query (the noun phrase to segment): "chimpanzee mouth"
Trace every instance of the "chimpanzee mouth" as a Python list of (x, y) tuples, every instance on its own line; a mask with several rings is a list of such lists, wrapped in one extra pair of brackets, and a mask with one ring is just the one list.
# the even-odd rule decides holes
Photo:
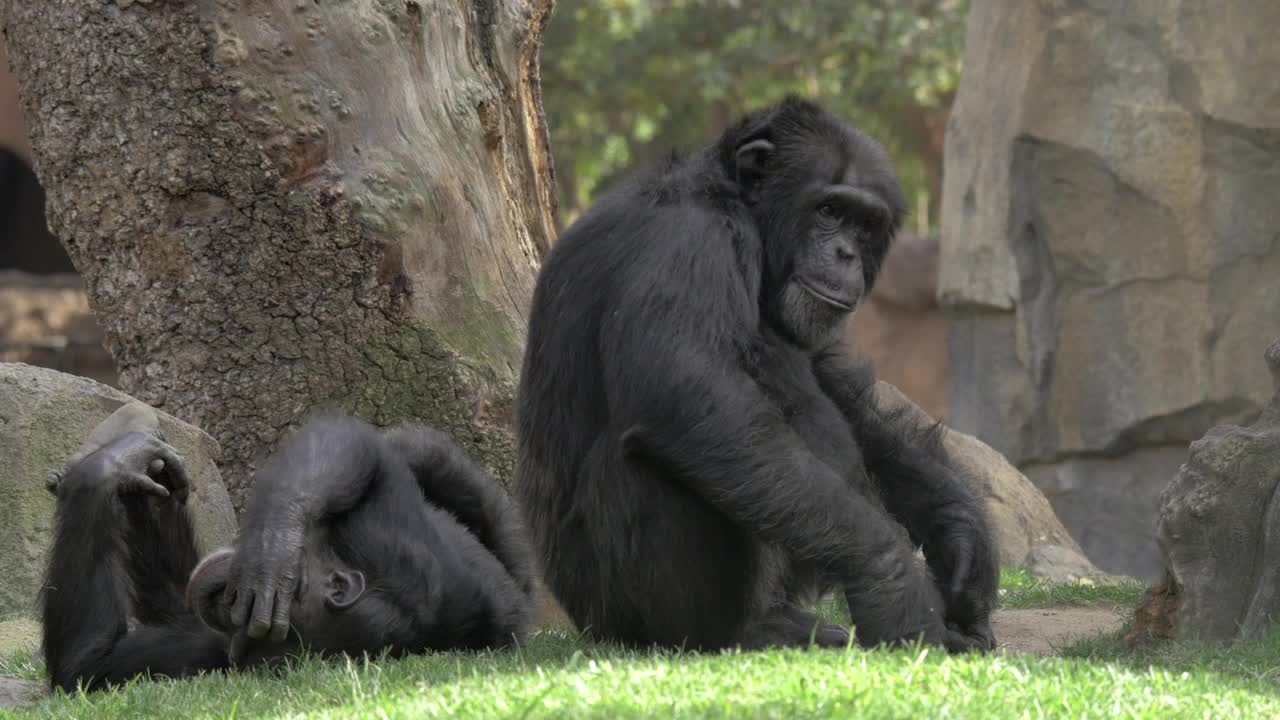
[(795, 282), (806, 292), (816, 299), (826, 304), (836, 308), (844, 312), (852, 312), (854, 309), (854, 305), (851, 301), (834, 296), (829, 290), (820, 289), (811, 282), (803, 278), (796, 278)]

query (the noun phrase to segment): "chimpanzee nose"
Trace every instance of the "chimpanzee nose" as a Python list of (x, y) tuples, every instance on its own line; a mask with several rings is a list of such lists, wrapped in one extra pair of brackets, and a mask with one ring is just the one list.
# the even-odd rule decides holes
[(850, 241), (844, 239), (840, 239), (835, 242), (835, 252), (838, 259), (843, 262), (850, 262), (857, 258), (857, 252), (853, 245)]

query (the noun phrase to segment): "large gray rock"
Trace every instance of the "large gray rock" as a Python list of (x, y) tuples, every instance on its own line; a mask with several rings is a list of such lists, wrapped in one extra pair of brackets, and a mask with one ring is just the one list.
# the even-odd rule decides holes
[[(1076, 556), (1079, 561), (1069, 564), (1079, 576), (1100, 574), (1084, 556), (1079, 546), (1060, 522), (1043, 494), (1020, 472), (996, 451), (972, 436), (949, 429), (944, 434), (944, 445), (954, 467), (970, 484), (971, 489), (986, 503), (1003, 567), (1027, 567), (1032, 549), (1041, 546), (1057, 546), (1053, 556), (1060, 562), (1070, 555)], [(876, 389), (877, 401), (882, 408), (891, 411), (904, 409), (914, 413), (927, 422), (932, 419), (891, 384), (879, 382)]]
[[(1280, 334), (1280, 246), (1280, 82), (1280, 44), (1273, 41), (1280, 14), (1276, 0), (1084, 2), (1045, 0), (974, 0), (969, 20), (965, 68), (947, 130), (939, 294), (952, 319), (950, 423), (981, 438), (1020, 467), (1041, 466), (1032, 478), (1070, 475), (1071, 503), (1049, 495), (1067, 527), (1092, 550), (1097, 547), (1140, 548), (1130, 556), (1093, 557), (1109, 571), (1150, 576), (1155, 505), (1167, 465), (1136, 454), (1148, 448), (1182, 448), (1219, 422), (1249, 422), (1269, 393), (1269, 377), (1257, 354), (1257, 341)], [(1135, 497), (1123, 522), (1111, 511), (1118, 496)]]
[(1219, 425), (1191, 446), (1187, 462), (1163, 494), (1158, 527), (1160, 542), (1171, 574), (1181, 592), (1174, 629), (1177, 636), (1205, 640), (1220, 640), (1261, 637), (1272, 624), (1280, 620), (1280, 479), (1280, 351), (1280, 340), (1267, 353), (1273, 372), (1277, 373), (1277, 392), (1259, 419), (1249, 426)]
[(48, 695), (46, 686), (39, 682), (17, 678), (0, 676), (0, 709), (16, 708), (36, 703)]
[[(28, 365), (1, 363), (0, 368), (0, 507), (4, 508), (5, 521), (0, 527), (0, 576), (6, 579), (0, 586), (0, 616), (9, 613), (32, 613), (42, 577), (52, 531), (54, 497), (45, 489), (50, 472), (59, 470), (84, 445), (92, 432), (115, 411), (137, 401), (122, 392), (88, 379)], [(216, 442), (203, 431), (164, 413), (153, 411), (160, 429), (185, 458), (194, 487), (189, 501), (194, 517), (197, 540), (202, 552), (230, 542), (236, 533), (236, 520), (216, 465), (220, 450)]]
[(1092, 578), (1101, 574), (1082, 553), (1060, 545), (1040, 544), (1032, 547), (1026, 556), (1025, 567), (1030, 574), (1056, 584), (1071, 583), (1084, 578)]

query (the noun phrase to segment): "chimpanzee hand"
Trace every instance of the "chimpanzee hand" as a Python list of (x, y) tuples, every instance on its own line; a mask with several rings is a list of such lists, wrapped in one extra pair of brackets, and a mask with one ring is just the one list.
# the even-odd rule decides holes
[(911, 557), (893, 557), (898, 553), (883, 552), (868, 565), (863, 577), (845, 588), (846, 597), (858, 642), (865, 647), (872, 647), (880, 643), (899, 644), (921, 640), (926, 644), (944, 647), (950, 654), (988, 650), (993, 646), (989, 631), (986, 635), (947, 621), (945, 616), (946, 604), (942, 593), (928, 571)]
[(171, 497), (182, 505), (189, 498), (190, 482), (183, 460), (174, 448), (168, 445), (158, 433), (146, 432), (132, 432), (118, 437), (82, 459), (62, 475), (54, 491), (58, 494), (79, 490), (91, 490), (124, 495), (146, 494), (164, 498)]
[(300, 578), (306, 523), (299, 518), (275, 516), (269, 523), (248, 523), (240, 537), (228, 576), (226, 592), (231, 603), (230, 620), (235, 627), (246, 629), (249, 639), (259, 639), (267, 635), (270, 642), (281, 642), (286, 638), (289, 627), (291, 605), (297, 592)]
[(988, 540), (989, 535), (984, 518), (975, 510), (961, 506), (939, 513), (933, 532), (924, 547), (926, 559), (942, 593), (946, 606), (946, 619), (949, 624), (982, 644), (995, 645), (990, 623), (998, 581), (998, 560)]
[[(986, 652), (994, 650), (996, 646), (996, 641), (989, 617), (967, 627), (962, 627), (953, 623), (947, 623), (948, 634), (952, 641), (958, 645), (963, 645), (966, 651), (971, 650)], [(952, 652), (958, 652), (953, 649), (948, 645)]]

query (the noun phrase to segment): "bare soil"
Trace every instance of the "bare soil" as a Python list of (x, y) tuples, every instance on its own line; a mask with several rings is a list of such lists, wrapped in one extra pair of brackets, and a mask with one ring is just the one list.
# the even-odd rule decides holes
[(1023, 609), (999, 609), (994, 614), (993, 627), (997, 641), (997, 650), (1002, 653), (1053, 656), (1059, 654), (1059, 649), (1076, 641), (1119, 631), (1123, 626), (1125, 618), (1117, 609), (1109, 608), (1062, 607)]

